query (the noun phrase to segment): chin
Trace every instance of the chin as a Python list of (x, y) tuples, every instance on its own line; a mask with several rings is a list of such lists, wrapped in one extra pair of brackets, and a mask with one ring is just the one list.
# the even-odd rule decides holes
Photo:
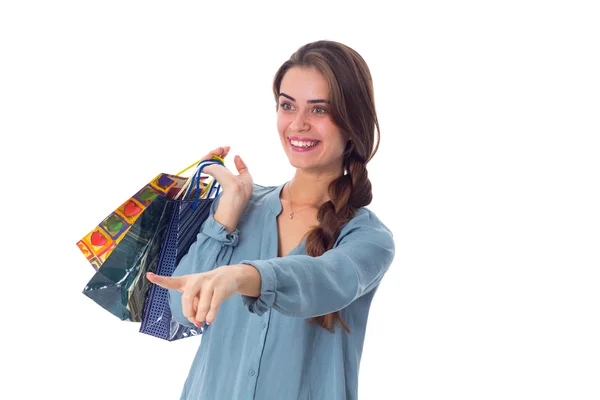
[(305, 169), (309, 169), (315, 166), (313, 163), (307, 162), (304, 160), (298, 160), (297, 158), (288, 156), (288, 160), (290, 163), (294, 168)]

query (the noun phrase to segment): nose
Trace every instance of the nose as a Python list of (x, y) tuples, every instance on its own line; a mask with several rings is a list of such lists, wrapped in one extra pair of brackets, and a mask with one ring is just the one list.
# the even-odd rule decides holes
[(308, 128), (308, 124), (305, 117), (303, 113), (299, 112), (292, 121), (290, 125), (290, 128), (296, 131), (300, 131), (305, 130)]

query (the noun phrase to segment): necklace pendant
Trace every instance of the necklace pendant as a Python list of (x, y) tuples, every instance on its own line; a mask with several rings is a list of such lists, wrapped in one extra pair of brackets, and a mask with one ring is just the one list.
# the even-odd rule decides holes
[(289, 216), (290, 219), (294, 219), (293, 218), (294, 213), (290, 213)]

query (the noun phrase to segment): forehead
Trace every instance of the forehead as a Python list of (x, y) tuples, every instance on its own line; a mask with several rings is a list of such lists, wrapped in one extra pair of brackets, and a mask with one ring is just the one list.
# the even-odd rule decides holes
[(304, 102), (304, 100), (319, 99), (328, 99), (329, 93), (329, 87), (326, 79), (322, 73), (313, 67), (306, 68), (304, 67), (293, 67), (287, 71), (282, 80), (280, 91), (294, 97), (298, 101)]

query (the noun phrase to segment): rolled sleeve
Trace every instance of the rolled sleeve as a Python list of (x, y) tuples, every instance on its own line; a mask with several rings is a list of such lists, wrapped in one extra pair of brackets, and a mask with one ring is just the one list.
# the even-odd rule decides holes
[(246, 260), (239, 263), (242, 264), (246, 264), (254, 266), (258, 271), (261, 278), (261, 291), (259, 297), (254, 297), (242, 295), (242, 301), (251, 313), (261, 316), (273, 306), (276, 298), (277, 278), (272, 264), (269, 260), (259, 261), (255, 261)]
[(208, 237), (215, 240), (221, 242), (225, 246), (237, 246), (239, 239), (239, 230), (236, 228), (235, 232), (229, 233), (227, 232), (226, 227), (214, 219), (214, 215), (212, 213), (204, 223), (202, 227), (201, 232)]

